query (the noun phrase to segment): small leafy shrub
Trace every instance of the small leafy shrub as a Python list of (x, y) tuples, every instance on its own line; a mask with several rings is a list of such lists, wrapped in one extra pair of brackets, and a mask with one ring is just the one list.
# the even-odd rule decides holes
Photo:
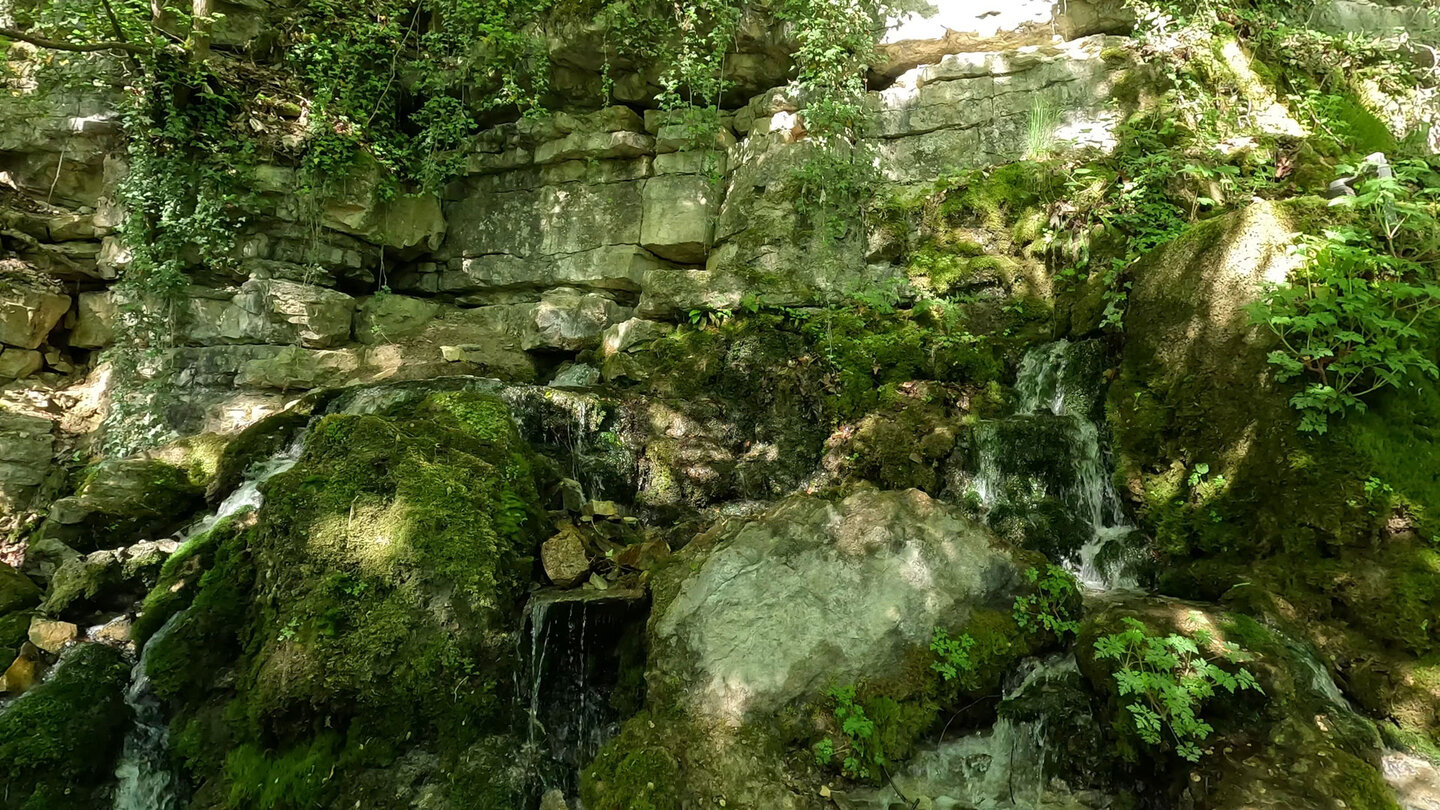
[(834, 705), (833, 710), (835, 718), (839, 722), (842, 735), (838, 744), (833, 738), (824, 738), (814, 748), (818, 763), (829, 764), (838, 758), (841, 764), (841, 770), (848, 777), (859, 780), (870, 780), (886, 763), (883, 750), (877, 745), (876, 723), (866, 716), (864, 706), (856, 702), (856, 687), (852, 686), (832, 688), (827, 695)]
[(1436, 315), (1440, 310), (1440, 284), (1433, 265), (1440, 252), (1437, 237), (1436, 201), (1440, 196), (1440, 183), (1424, 162), (1412, 161), (1396, 165), (1396, 177), (1374, 179), (1360, 184), (1357, 196), (1339, 200), (1356, 214), (1355, 220), (1325, 231), (1322, 236), (1303, 236), (1297, 247), (1306, 263), (1288, 282), (1276, 286), (1251, 308), (1252, 319), (1272, 330), (1283, 346), (1268, 355), (1280, 382), (1303, 378), (1309, 382), (1289, 402), (1301, 413), (1301, 431), (1324, 434), (1332, 417), (1366, 409), (1365, 397), (1384, 388), (1408, 388), (1418, 376), (1440, 379), (1440, 369), (1433, 360)]
[(1220, 689), (1232, 695), (1244, 690), (1263, 691), (1254, 677), (1246, 668), (1237, 667), (1233, 673), (1216, 664), (1217, 659), (1236, 665), (1251, 658), (1234, 643), (1223, 643), (1219, 655), (1208, 657), (1201, 649), (1214, 646), (1215, 638), (1205, 631), (1198, 631), (1193, 638), (1173, 633), (1163, 637), (1152, 635), (1143, 623), (1131, 617), (1124, 617), (1124, 630), (1098, 638), (1095, 644), (1096, 659), (1117, 662), (1114, 677), (1118, 692), (1133, 722), (1134, 729), (1142, 741), (1156, 747), (1171, 747), (1183, 759), (1196, 763), (1202, 756), (1201, 744), (1214, 729), (1200, 714), (1205, 705)]
[(936, 628), (929, 648), (936, 656), (936, 661), (929, 666), (947, 682), (953, 681), (973, 668), (973, 662), (969, 654), (977, 642), (970, 634), (963, 634), (957, 638), (952, 639), (944, 629)]
[(1032, 594), (1017, 596), (1013, 606), (1013, 613), (1016, 624), (1027, 633), (1050, 633), (1060, 639), (1078, 632), (1078, 621), (1074, 618), (1079, 599), (1079, 587), (1074, 576), (1060, 566), (1046, 565), (1043, 569), (1032, 567), (1025, 572), (1026, 579), (1035, 589)]

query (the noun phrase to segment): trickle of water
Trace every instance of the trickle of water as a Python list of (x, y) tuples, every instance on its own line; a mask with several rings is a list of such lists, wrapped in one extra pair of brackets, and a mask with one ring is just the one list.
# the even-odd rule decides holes
[[(114, 810), (169, 810), (179, 804), (175, 777), (169, 765), (168, 736), (168, 722), (159, 699), (152, 693), (149, 677), (145, 674), (147, 655), (143, 651), (133, 670), (132, 681), (126, 692), (125, 701), (134, 713), (135, 723), (127, 734), (115, 773), (118, 780), (113, 806)], [(164, 639), (185, 613), (183, 611), (171, 617), (151, 638), (151, 642)], [(153, 644), (147, 644), (146, 651), (155, 648)]]
[(259, 488), (272, 477), (290, 469), (298, 462), (304, 447), (305, 431), (301, 430), (287, 448), (280, 453), (253, 467), (248, 471), (246, 480), (221, 503), (214, 512), (199, 520), (184, 532), (184, 538), (188, 539), (199, 536), (209, 531), (222, 520), (235, 514), (246, 508), (259, 508), (264, 500)]
[[(173, 615), (147, 642), (134, 668), (125, 699), (134, 713), (135, 723), (127, 733), (116, 771), (118, 783), (113, 804), (114, 810), (168, 810), (178, 806), (177, 780), (169, 766), (168, 721), (159, 698), (154, 695), (145, 669), (149, 652), (171, 632), (186, 611)], [(302, 429), (285, 450), (248, 471), (247, 479), (223, 501), (216, 511), (193, 524), (183, 535), (188, 540), (208, 532), (222, 520), (246, 508), (257, 508), (263, 503), (260, 486), (272, 477), (293, 467), (303, 451), (305, 433)]]
[[(866, 810), (888, 808), (901, 799), (896, 789), (909, 801), (926, 796), (935, 808), (979, 808), (983, 810), (1008, 810), (1076, 807), (1073, 797), (1052, 790), (1046, 774), (1047, 750), (1046, 728), (1051, 718), (1043, 716), (1033, 720), (1016, 721), (1002, 715), (991, 728), (939, 743), (914, 755), (901, 772), (893, 774), (893, 785), (852, 795), (857, 807)], [(1008, 700), (1075, 672), (1076, 664), (1072, 655), (1043, 661), (1029, 661), (1014, 684), (1004, 692)]]
[(641, 595), (633, 592), (543, 592), (532, 598), (529, 608), (530, 638), (529, 672), (526, 681), (530, 719), (527, 749), (535, 756), (535, 785), (538, 793), (555, 789), (572, 796), (578, 786), (579, 770), (595, 757), (600, 747), (618, 731), (622, 716), (619, 706), (638, 705), (640, 694), (625, 694), (638, 689), (638, 682), (627, 682), (621, 675), (643, 665), (643, 652), (625, 640), (642, 637), (646, 611)]

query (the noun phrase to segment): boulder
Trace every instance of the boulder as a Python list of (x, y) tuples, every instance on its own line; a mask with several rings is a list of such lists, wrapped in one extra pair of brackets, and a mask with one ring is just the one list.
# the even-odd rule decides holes
[(598, 293), (586, 293), (574, 288), (557, 288), (546, 293), (537, 305), (525, 305), (528, 316), (520, 345), (524, 350), (546, 349), (576, 351), (594, 347), (607, 327), (629, 319), (633, 311)]
[(243, 284), (235, 295), (226, 301), (196, 296), (190, 299), (186, 338), (192, 344), (209, 345), (233, 343), (298, 344), (308, 348), (325, 348), (349, 341), (356, 301), (349, 295), (321, 287), (278, 279), (251, 279)]
[(813, 700), (832, 684), (898, 675), (907, 650), (928, 645), (936, 626), (961, 626), (977, 608), (1002, 607), (1008, 611), (1021, 572), (1007, 551), (997, 548), (988, 532), (956, 510), (916, 490), (902, 491), (862, 491), (837, 502), (813, 496), (795, 496), (752, 518), (726, 521), (699, 537), (678, 554), (678, 561), (655, 572), (656, 603), (652, 620), (651, 681), (679, 684), (678, 705), (698, 716), (729, 724), (770, 716), (789, 704)]
[(51, 577), (43, 608), (48, 615), (87, 615), (95, 610), (126, 610), (156, 585), (163, 562), (179, 546), (175, 540), (144, 541), (125, 548), (110, 550), (100, 550), (64, 561)]
[[(1089, 680), (1092, 690), (1102, 695), (1102, 725), (1189, 784), (1187, 793), (1194, 806), (1239, 810), (1258, 807), (1391, 807), (1391, 795), (1381, 772), (1382, 738), (1373, 722), (1355, 710), (1341, 692), (1326, 664), (1286, 621), (1277, 616), (1252, 616), (1227, 611), (1210, 604), (1124, 594), (1112, 596), (1085, 617), (1075, 647), (1081, 673)], [(1142, 635), (1163, 638), (1175, 634), (1192, 640), (1198, 654), (1232, 673), (1243, 667), (1256, 681), (1259, 689), (1218, 690), (1195, 703), (1196, 716), (1214, 727), (1200, 743), (1201, 757), (1192, 766), (1171, 751), (1172, 735), (1163, 734), (1159, 745), (1143, 742), (1135, 732), (1135, 721), (1125, 706), (1135, 700), (1119, 694), (1115, 659), (1097, 656), (1097, 639), (1136, 628), (1125, 621), (1137, 622)], [(1229, 660), (1225, 645), (1235, 645), (1240, 660)]]
[[(1259, 299), (1267, 285), (1284, 281), (1303, 259), (1289, 249), (1300, 228), (1299, 221), (1324, 203), (1311, 197), (1284, 203), (1262, 202), (1203, 223), (1142, 259), (1135, 269), (1125, 318), (1126, 338), (1119, 385), (1111, 391), (1121, 445), (1146, 464), (1167, 445), (1183, 446), (1210, 465), (1212, 472), (1234, 480), (1238, 454), (1259, 452), (1252, 442), (1277, 443), (1293, 421), (1285, 395), (1276, 389), (1267, 356), (1277, 340), (1266, 327), (1253, 323), (1247, 308)], [(1168, 427), (1155, 424), (1157, 409), (1163, 409)], [(1284, 456), (1273, 448), (1263, 455)]]
[(356, 311), (355, 324), (355, 337), (359, 342), (367, 344), (394, 343), (418, 334), (439, 311), (441, 305), (429, 300), (385, 293), (361, 299)]
[(542, 563), (547, 577), (558, 587), (567, 588), (577, 585), (589, 575), (591, 567), (588, 553), (578, 530), (567, 524), (559, 533), (542, 544), (541, 551)]
[(40, 352), (15, 348), (2, 348), (0, 352), (0, 380), (21, 379), (29, 376), (44, 367), (44, 359)]
[(189, 471), (157, 459), (136, 457), (103, 461), (91, 467), (74, 495), (57, 500), (52, 506), (47, 520), (40, 530), (41, 535), (67, 544), (81, 551), (124, 546), (146, 536), (161, 537), (180, 527), (203, 502), (204, 483), (193, 480)]
[(22, 645), (18, 654), (0, 676), (0, 694), (18, 695), (27, 691), (37, 684), (45, 668), (44, 660), (38, 647), (28, 642)]
[(650, 178), (644, 184), (642, 224), (640, 236), (640, 245), (663, 258), (684, 264), (702, 264), (714, 237), (715, 222), (723, 192), (717, 181), (702, 175), (676, 174)]
[(113, 338), (114, 325), (118, 312), (117, 304), (112, 294), (108, 292), (85, 292), (78, 295), (76, 322), (68, 337), (69, 345), (75, 348), (97, 349), (107, 346)]
[(134, 717), (123, 699), (131, 669), (120, 650), (104, 644), (74, 644), (59, 660), (52, 675), (21, 697), (0, 707), (0, 773), (4, 773), (7, 803), (14, 807), (102, 807), (111, 804), (116, 761)]
[(15, 278), (0, 278), (0, 343), (24, 349), (35, 349), (42, 344), (49, 333), (60, 321), (69, 309), (71, 301), (70, 297), (53, 291), (49, 288)]
[(33, 607), (40, 602), (41, 590), (28, 576), (0, 562), (0, 616)]
[(77, 625), (69, 622), (49, 619), (37, 616), (32, 619), (28, 632), (28, 638), (30, 642), (40, 649), (50, 653), (58, 653), (67, 645), (79, 638), (79, 629)]

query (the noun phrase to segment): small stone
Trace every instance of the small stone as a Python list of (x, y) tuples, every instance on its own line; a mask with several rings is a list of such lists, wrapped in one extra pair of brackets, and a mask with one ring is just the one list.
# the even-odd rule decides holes
[(542, 563), (546, 574), (555, 585), (564, 588), (572, 587), (582, 581), (590, 571), (590, 561), (583, 542), (577, 530), (572, 526), (567, 525), (562, 531), (542, 544), (541, 551)]
[(68, 644), (76, 640), (79, 634), (78, 626), (69, 622), (47, 619), (40, 617), (34, 617), (31, 622), (28, 633), (28, 637), (31, 643), (43, 650), (52, 653), (57, 653)]
[(21, 694), (35, 685), (44, 669), (44, 663), (39, 650), (35, 645), (28, 643), (23, 644), (17, 657), (0, 677), (0, 693)]
[(92, 641), (116, 645), (120, 645), (129, 641), (131, 637), (132, 621), (128, 616), (121, 615), (103, 624), (87, 629), (87, 637)]
[(583, 487), (579, 482), (573, 479), (566, 478), (561, 480), (559, 485), (563, 508), (567, 511), (574, 513), (578, 513), (582, 511), (585, 501)]
[(939, 459), (948, 456), (953, 449), (956, 441), (954, 429), (947, 426), (942, 426), (935, 429), (920, 440), (920, 452), (928, 459)]
[(620, 516), (621, 512), (619, 505), (612, 501), (592, 500), (585, 504), (582, 510), (582, 514), (587, 517), (615, 518)]
[(544, 794), (541, 801), (539, 810), (570, 810), (562, 792), (558, 789), (551, 789)]
[(602, 577), (596, 573), (592, 573), (589, 578), (587, 585), (596, 590), (608, 590), (610, 584)]
[(614, 558), (617, 565), (639, 570), (651, 570), (659, 563), (670, 556), (670, 549), (665, 540), (656, 538), (624, 547)]

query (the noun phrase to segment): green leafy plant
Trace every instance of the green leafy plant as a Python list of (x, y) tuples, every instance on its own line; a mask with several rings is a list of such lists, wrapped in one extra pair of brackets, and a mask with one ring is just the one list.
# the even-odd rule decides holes
[[(1236, 644), (1220, 642), (1202, 629), (1191, 638), (1174, 633), (1164, 636), (1152, 635), (1144, 623), (1132, 617), (1124, 617), (1124, 629), (1097, 639), (1094, 646), (1097, 660), (1114, 661), (1116, 668), (1113, 674), (1118, 693), (1140, 739), (1151, 746), (1171, 748), (1182, 758), (1195, 763), (1203, 754), (1201, 745), (1214, 730), (1201, 714), (1207, 702), (1220, 691), (1233, 695), (1242, 691), (1264, 692), (1250, 671), (1237, 665), (1252, 658)], [(1216, 662), (1223, 661), (1235, 667), (1233, 673)], [(1212, 656), (1205, 651), (1216, 646), (1220, 649)]]
[(1030, 633), (1048, 632), (1059, 638), (1078, 633), (1079, 624), (1072, 612), (1079, 599), (1079, 586), (1073, 574), (1058, 566), (1046, 565), (1043, 569), (1032, 567), (1025, 572), (1025, 578), (1034, 588), (1033, 593), (1016, 597), (1012, 611), (1016, 624), (1023, 630)]
[(1283, 346), (1268, 355), (1280, 381), (1309, 380), (1290, 402), (1301, 414), (1300, 430), (1325, 434), (1331, 418), (1352, 410), (1366, 410), (1365, 397), (1384, 388), (1405, 388), (1419, 375), (1440, 380), (1440, 369), (1434, 361), (1436, 315), (1440, 310), (1440, 288), (1433, 265), (1440, 253), (1437, 237), (1436, 201), (1440, 184), (1428, 185), (1434, 176), (1423, 162), (1407, 162), (1396, 167), (1396, 177), (1377, 178), (1361, 183), (1356, 196), (1340, 200), (1356, 214), (1355, 221), (1326, 230), (1322, 236), (1303, 236), (1296, 248), (1305, 263), (1284, 283), (1275, 286), (1250, 309), (1253, 320), (1271, 329)]
[(842, 737), (838, 742), (830, 738), (822, 739), (813, 749), (820, 764), (829, 764), (839, 758), (842, 772), (848, 777), (859, 780), (867, 780), (878, 774), (878, 770), (886, 765), (885, 755), (878, 744), (875, 722), (866, 716), (865, 708), (856, 701), (856, 688), (851, 686), (833, 688), (828, 693), (828, 697), (833, 703), (834, 717), (839, 724)]
[(976, 642), (974, 638), (968, 634), (963, 634), (957, 638), (952, 639), (944, 629), (936, 628), (929, 648), (937, 658), (930, 664), (930, 669), (938, 673), (947, 682), (954, 680), (972, 669), (973, 665), (970, 654)]

